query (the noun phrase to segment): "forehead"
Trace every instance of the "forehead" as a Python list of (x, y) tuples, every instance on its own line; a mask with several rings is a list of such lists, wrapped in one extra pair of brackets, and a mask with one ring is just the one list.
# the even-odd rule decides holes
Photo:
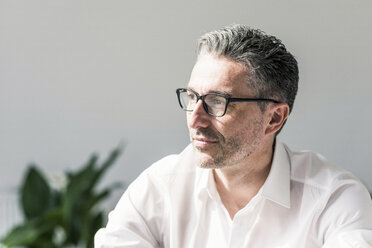
[(222, 92), (236, 96), (241, 95), (248, 95), (252, 94), (252, 90), (249, 87), (249, 72), (248, 68), (241, 64), (233, 61), (224, 57), (217, 57), (209, 54), (205, 54), (199, 57), (192, 71), (188, 87), (196, 91), (201, 94), (205, 94), (211, 92)]

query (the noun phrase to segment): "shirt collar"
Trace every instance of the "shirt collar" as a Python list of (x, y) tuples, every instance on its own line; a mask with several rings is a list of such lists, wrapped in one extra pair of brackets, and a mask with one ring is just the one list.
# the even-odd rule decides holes
[(216, 196), (214, 192), (216, 191), (215, 183), (212, 169), (209, 169), (201, 168), (195, 164), (196, 168), (196, 179), (195, 183), (196, 183), (195, 187), (196, 191), (195, 191), (197, 199), (203, 200), (207, 197), (213, 198), (214, 200)]
[(290, 161), (288, 152), (286, 152), (290, 150), (282, 143), (276, 140), (275, 148), (272, 165), (268, 176), (262, 188), (262, 196), (287, 208), (290, 208)]
[[(269, 174), (264, 184), (258, 194), (260, 194), (265, 198), (285, 207), (290, 209), (290, 163), (289, 156), (287, 152), (288, 148), (282, 143), (276, 140), (274, 155), (273, 156), (273, 160)], [(209, 197), (215, 200), (220, 199), (217, 191), (215, 183), (212, 169), (204, 169), (197, 166), (196, 187), (196, 197), (200, 199), (205, 199), (205, 197)]]

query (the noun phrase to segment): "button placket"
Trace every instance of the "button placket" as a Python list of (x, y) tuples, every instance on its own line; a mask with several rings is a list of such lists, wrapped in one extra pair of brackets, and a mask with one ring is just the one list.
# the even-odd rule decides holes
[(256, 196), (248, 203), (246, 207), (237, 212), (232, 221), (229, 238), (228, 247), (231, 248), (241, 248), (246, 247), (245, 245), (249, 242), (250, 238), (250, 234), (252, 230), (257, 222), (259, 218), (259, 213), (261, 202), (261, 197)]

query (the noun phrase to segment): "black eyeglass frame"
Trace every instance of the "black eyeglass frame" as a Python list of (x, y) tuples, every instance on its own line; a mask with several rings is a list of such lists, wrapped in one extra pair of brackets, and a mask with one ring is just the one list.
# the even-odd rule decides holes
[[(181, 92), (190, 91), (195, 94), (197, 98), (196, 103), (200, 100), (202, 100), (203, 107), (207, 114), (208, 114), (215, 117), (220, 117), (224, 116), (227, 110), (228, 104), (231, 102), (264, 102), (283, 103), (281, 102), (273, 99), (259, 98), (236, 98), (230, 97), (227, 95), (219, 93), (208, 93), (204, 95), (199, 95), (198, 93), (191, 89), (187, 88), (177, 88), (176, 91), (180, 107), (185, 111), (190, 112), (194, 111), (192, 110), (187, 110), (183, 108), (181, 101), (180, 94)], [(222, 97), (226, 99), (226, 102), (224, 111), (222, 115), (215, 115), (211, 113), (209, 113), (207, 104), (206, 104), (204, 100), (207, 95), (214, 95)]]

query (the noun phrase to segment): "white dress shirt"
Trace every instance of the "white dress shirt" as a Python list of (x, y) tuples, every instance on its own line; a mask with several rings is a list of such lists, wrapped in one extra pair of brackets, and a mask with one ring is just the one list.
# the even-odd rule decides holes
[(153, 247), (176, 248), (242, 248), (246, 247), (257, 248), (310, 248), (314, 247), (335, 248), (372, 248), (372, 202), (366, 188), (350, 173), (331, 164), (322, 156), (308, 151), (300, 152), (293, 152), (284, 144), (277, 141), (272, 165), (268, 178), (256, 196), (231, 219), (217, 192), (212, 170), (199, 168), (193, 161), (193, 150), (190, 144), (181, 154), (168, 156), (157, 162), (143, 172), (128, 188), (113, 211), (109, 215), (107, 227), (99, 230), (95, 237), (95, 248)]

